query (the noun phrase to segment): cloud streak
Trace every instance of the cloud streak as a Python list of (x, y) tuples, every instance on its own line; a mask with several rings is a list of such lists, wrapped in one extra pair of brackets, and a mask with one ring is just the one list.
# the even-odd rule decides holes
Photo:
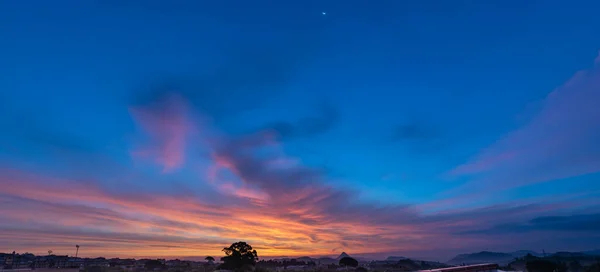
[(318, 106), (318, 110), (316, 115), (300, 119), (294, 122), (287, 122), (283, 121), (275, 122), (265, 127), (264, 130), (274, 131), (281, 140), (287, 140), (291, 139), (315, 136), (326, 132), (333, 128), (339, 121), (340, 116), (336, 108), (332, 105), (328, 103), (323, 103)]
[(516, 130), (509, 133), (491, 146), (485, 149), (468, 163), (459, 166), (450, 172), (452, 176), (469, 176), (474, 180), (471, 185), (484, 187), (492, 190), (513, 188), (530, 184), (577, 176), (600, 171), (600, 143), (596, 140), (600, 138), (600, 69), (600, 63), (596, 62), (592, 68), (578, 72), (564, 84), (553, 91), (544, 99), (541, 109), (527, 124)]
[(188, 106), (184, 101), (182, 97), (174, 93), (169, 93), (161, 102), (152, 104), (146, 108), (135, 108), (131, 109), (132, 114), (139, 125), (146, 131), (149, 138), (146, 148), (139, 151), (133, 151), (134, 157), (152, 157), (158, 164), (162, 165), (165, 172), (171, 171), (183, 165), (185, 161), (185, 151), (191, 127), (187, 110)]
[[(372, 202), (358, 201), (360, 192), (333, 186), (325, 171), (304, 165), (301, 160), (285, 154), (282, 144), (270, 129), (245, 135), (228, 135), (195, 119), (197, 109), (184, 107), (188, 104), (183, 95), (175, 94), (132, 112), (149, 139), (142, 142), (166, 176), (173, 175), (172, 170), (198, 164), (196, 159), (205, 153), (210, 168), (196, 180), (204, 188), (214, 187), (219, 195), (213, 201), (191, 192), (172, 195), (156, 193), (143, 187), (130, 188), (124, 192), (116, 188), (104, 188), (97, 180), (55, 176), (45, 172), (33, 173), (17, 169), (3, 168), (0, 172), (0, 201), (6, 209), (0, 214), (3, 245), (22, 251), (39, 252), (51, 247), (57, 252), (67, 251), (76, 243), (89, 250), (81, 252), (85, 256), (101, 255), (108, 250), (119, 256), (164, 256), (167, 247), (171, 256), (196, 256), (200, 254), (218, 255), (221, 247), (232, 241), (243, 239), (260, 249), (260, 253), (267, 256), (294, 255), (329, 255), (338, 250), (367, 254), (425, 251), (441, 239), (453, 245), (447, 248), (463, 249), (489, 246), (490, 242), (476, 232), (489, 229), (502, 222), (525, 222), (541, 215), (550, 216), (563, 207), (550, 204), (493, 206), (477, 209), (467, 209), (424, 214), (413, 205), (386, 205)], [(200, 154), (184, 155), (187, 151), (196, 151), (190, 145), (197, 142), (205, 143), (205, 149)], [(570, 234), (569, 228), (559, 230)], [(460, 235), (467, 231), (472, 231), (470, 235)], [(203, 131), (194, 135), (189, 131)]]

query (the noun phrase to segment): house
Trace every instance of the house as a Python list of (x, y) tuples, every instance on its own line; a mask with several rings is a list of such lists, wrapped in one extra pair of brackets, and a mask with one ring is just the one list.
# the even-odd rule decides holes
[(51, 255), (50, 261), (51, 265), (53, 262), (54, 266), (52, 267), (61, 268), (65, 268), (69, 266), (69, 259), (68, 255)]
[(104, 258), (100, 257), (98, 258), (96, 258), (92, 259), (85, 263), (85, 266), (92, 267), (90, 266), (105, 267), (109, 267), (110, 265), (109, 261)]
[(84, 259), (75, 257), (68, 259), (67, 267), (81, 268), (84, 267)]

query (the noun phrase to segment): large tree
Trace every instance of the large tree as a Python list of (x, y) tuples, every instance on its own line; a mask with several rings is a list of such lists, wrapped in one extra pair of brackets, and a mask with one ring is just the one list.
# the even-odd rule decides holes
[(231, 270), (249, 266), (254, 266), (258, 260), (258, 258), (256, 250), (253, 250), (251, 246), (245, 242), (240, 241), (233, 244), (227, 247), (222, 250), (227, 256), (220, 258), (223, 263), (221, 266), (224, 269), (229, 269)]
[(349, 257), (344, 257), (339, 260), (339, 264), (340, 266), (344, 266), (357, 267), (358, 266), (358, 262), (356, 259)]
[(207, 256), (205, 259), (206, 261), (211, 262), (211, 263), (215, 261), (215, 259), (211, 256)]

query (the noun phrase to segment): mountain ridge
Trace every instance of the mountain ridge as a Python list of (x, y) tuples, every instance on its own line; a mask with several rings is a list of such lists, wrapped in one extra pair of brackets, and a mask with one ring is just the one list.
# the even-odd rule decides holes
[(495, 263), (501, 265), (506, 265), (518, 258), (522, 258), (530, 254), (531, 255), (537, 257), (543, 257), (543, 255), (561, 257), (575, 257), (596, 256), (600, 256), (600, 250), (596, 250), (576, 252), (558, 252), (541, 254), (535, 251), (529, 250), (517, 250), (519, 251), (507, 252), (498, 252), (484, 251), (472, 253), (459, 254), (445, 263), (455, 265), (469, 264), (486, 263)]
[(456, 256), (452, 259), (447, 262), (448, 264), (455, 265), (459, 265), (466, 264), (464, 265), (483, 263), (488, 263), (509, 264), (516, 257), (508, 253), (497, 252), (483, 251), (480, 252), (467, 254), (460, 254)]

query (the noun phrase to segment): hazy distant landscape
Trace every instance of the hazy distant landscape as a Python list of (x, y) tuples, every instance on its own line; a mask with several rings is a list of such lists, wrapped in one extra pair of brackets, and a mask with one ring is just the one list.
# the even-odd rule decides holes
[[(182, 272), (187, 271), (233, 271), (237, 272), (296, 271), (349, 271), (364, 272), (417, 271), (436, 270), (440, 272), (463, 271), (467, 272), (490, 271), (569, 272), (598, 272), (600, 268), (600, 251), (574, 252), (538, 253), (534, 251), (524, 250), (508, 253), (482, 251), (468, 254), (460, 254), (446, 262), (435, 262), (396, 256), (389, 256), (383, 259), (373, 259), (350, 255), (344, 252), (336, 257), (312, 257), (308, 256), (291, 258), (259, 258), (258, 253), (251, 245), (240, 241), (222, 249), (225, 256), (221, 257), (206, 256), (201, 260), (157, 259), (129, 259), (97, 257), (93, 258), (82, 258), (65, 255), (54, 255), (50, 250), (46, 256), (36, 256), (30, 253), (0, 253), (0, 268), (10, 271), (26, 270), (57, 271), (68, 270), (89, 272), (164, 271)], [(477, 266), (483, 267), (478, 271)]]

